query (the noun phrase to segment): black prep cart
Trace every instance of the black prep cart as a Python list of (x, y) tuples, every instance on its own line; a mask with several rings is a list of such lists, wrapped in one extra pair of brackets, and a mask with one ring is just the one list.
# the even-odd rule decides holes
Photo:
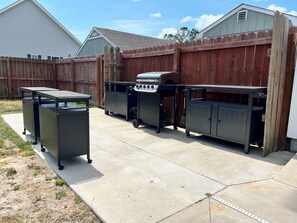
[[(264, 125), (262, 120), (262, 116), (265, 112), (266, 97), (267, 87), (240, 86), (220, 85), (187, 85), (186, 88), (187, 93), (186, 106), (186, 133), (188, 137), (190, 135), (190, 131), (203, 134), (209, 136), (234, 142), (244, 145), (244, 152), (248, 154), (250, 143), (257, 142), (260, 147), (263, 143)], [(214, 92), (230, 92), (238, 94), (247, 95), (247, 103), (234, 103), (207, 99), (208, 92)]]
[[(65, 167), (61, 164), (61, 160), (86, 154), (88, 163), (93, 162), (90, 158), (89, 127), (89, 100), (92, 96), (84, 94), (68, 91), (52, 91), (50, 92), (37, 92), (39, 100), (40, 131), (41, 151), (44, 152), (46, 147), (49, 152), (58, 159), (58, 164), (60, 171)], [(52, 103), (43, 103), (42, 98), (46, 98), (52, 101)], [(75, 106), (69, 102), (77, 102), (82, 103), (82, 106)]]
[(58, 89), (51, 88), (45, 87), (22, 87), (20, 88), (22, 99), (23, 115), (23, 119), (24, 129), (23, 134), (26, 134), (26, 130), (27, 130), (34, 136), (34, 140), (33, 144), (37, 144), (37, 139), (40, 135), (39, 118), (38, 99), (36, 95), (36, 92), (41, 91), (57, 91)]
[(136, 83), (132, 82), (109, 81), (108, 81), (106, 81), (105, 84), (105, 114), (113, 113), (125, 116), (128, 122), (129, 118), (134, 118), (135, 115), (136, 117), (137, 102), (137, 98), (136, 94), (133, 89)]

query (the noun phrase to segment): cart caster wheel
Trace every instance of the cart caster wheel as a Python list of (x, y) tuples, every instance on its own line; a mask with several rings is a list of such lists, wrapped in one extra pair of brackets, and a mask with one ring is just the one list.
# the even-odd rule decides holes
[(105, 111), (105, 115), (108, 115), (110, 113), (107, 111)]
[(92, 163), (92, 159), (88, 159), (88, 163)]
[(160, 129), (157, 129), (156, 132), (158, 135), (160, 133)]
[(59, 165), (59, 170), (63, 170), (64, 168), (64, 166), (63, 165)]
[(188, 130), (186, 130), (186, 136), (189, 137), (190, 137), (190, 131)]
[(45, 148), (41, 148), (41, 152), (45, 152)]
[(26, 133), (26, 131), (23, 131), (22, 134), (25, 135)]
[(139, 120), (138, 119), (134, 119), (133, 122), (133, 126), (134, 128), (138, 128), (139, 126)]
[(249, 154), (249, 151), (244, 151), (245, 154)]
[(178, 127), (176, 126), (174, 126), (174, 130), (178, 130)]
[(38, 143), (36, 142), (32, 142), (33, 145), (36, 145)]

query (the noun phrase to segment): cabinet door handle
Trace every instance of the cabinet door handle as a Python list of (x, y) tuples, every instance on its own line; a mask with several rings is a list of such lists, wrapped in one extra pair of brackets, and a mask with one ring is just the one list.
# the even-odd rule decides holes
[(211, 118), (208, 118), (209, 121), (211, 121)]
[(220, 118), (219, 120), (218, 118), (218, 122), (221, 122)]

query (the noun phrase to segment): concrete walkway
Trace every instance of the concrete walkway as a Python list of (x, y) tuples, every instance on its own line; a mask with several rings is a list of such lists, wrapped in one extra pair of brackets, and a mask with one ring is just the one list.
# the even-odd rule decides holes
[[(148, 222), (176, 223), (185, 222), (210, 222), (209, 206), (211, 210), (212, 222), (258, 222), (263, 219), (269, 222), (296, 222), (297, 216), (297, 162), (295, 154), (287, 152), (276, 152), (263, 159), (260, 149), (252, 148), (250, 154), (246, 155), (243, 151), (243, 146), (196, 135), (186, 138), (183, 128), (175, 132), (171, 126), (161, 130), (160, 134), (155, 134), (155, 129), (141, 126), (137, 129), (133, 128), (132, 123), (116, 116), (105, 116), (103, 110), (94, 108), (90, 109), (91, 157), (94, 163), (88, 164), (85, 156), (61, 161), (65, 167), (63, 171), (58, 171), (57, 162), (48, 152), (40, 153), (40, 144), (35, 146), (36, 151), (48, 164), (93, 210), (102, 221), (111, 223)], [(3, 115), (4, 119), (21, 137), (26, 138), (22, 134), (23, 129), (22, 114)], [(206, 193), (213, 194), (217, 196), (208, 200)]]

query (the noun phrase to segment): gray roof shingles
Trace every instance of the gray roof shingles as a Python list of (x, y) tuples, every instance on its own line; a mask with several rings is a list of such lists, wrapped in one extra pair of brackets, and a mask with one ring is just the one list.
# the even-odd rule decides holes
[(124, 32), (103, 28), (95, 27), (95, 29), (99, 32), (116, 46), (120, 48), (121, 51), (128, 50), (144, 48), (156, 46), (159, 46), (173, 44), (176, 42), (169, 40), (156, 38), (139, 35)]

